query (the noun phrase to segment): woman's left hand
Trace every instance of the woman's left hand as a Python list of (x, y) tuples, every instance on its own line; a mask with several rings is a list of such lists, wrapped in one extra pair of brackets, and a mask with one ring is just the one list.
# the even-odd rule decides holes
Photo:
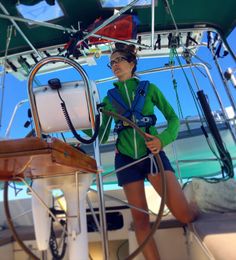
[(159, 153), (162, 148), (162, 145), (160, 139), (155, 136), (145, 133), (146, 136), (148, 140), (146, 141), (145, 142), (148, 149), (154, 154), (155, 154)]

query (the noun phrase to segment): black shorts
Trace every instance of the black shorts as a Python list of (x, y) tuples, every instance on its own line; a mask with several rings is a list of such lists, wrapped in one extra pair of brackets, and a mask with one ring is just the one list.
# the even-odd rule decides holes
[[(141, 180), (145, 180), (150, 172), (151, 174), (151, 167), (152, 167), (154, 172), (156, 172), (156, 167), (151, 165), (151, 160), (147, 156), (147, 158), (143, 160), (116, 173), (118, 181), (118, 186), (122, 186), (129, 183)], [(124, 155), (118, 152), (115, 156), (115, 169), (117, 170), (120, 168), (136, 161), (138, 161), (128, 156)], [(163, 165), (165, 171), (170, 171), (174, 172), (174, 169), (173, 169), (169, 160), (164, 151), (159, 151), (159, 155), (162, 161)], [(157, 162), (155, 165), (158, 167)], [(158, 171), (159, 173), (159, 168)]]

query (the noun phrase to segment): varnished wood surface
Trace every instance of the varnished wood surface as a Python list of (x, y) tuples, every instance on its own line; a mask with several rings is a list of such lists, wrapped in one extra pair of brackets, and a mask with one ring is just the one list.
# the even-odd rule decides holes
[(30, 177), (28, 178), (49, 177), (73, 173), (78, 170), (81, 173), (97, 173), (96, 161), (92, 158), (66, 143), (63, 142), (55, 138), (50, 139), (46, 141), (36, 137), (32, 137), (28, 138), (11, 140), (6, 140), (0, 141), (0, 180), (3, 181), (16, 179), (16, 177)]

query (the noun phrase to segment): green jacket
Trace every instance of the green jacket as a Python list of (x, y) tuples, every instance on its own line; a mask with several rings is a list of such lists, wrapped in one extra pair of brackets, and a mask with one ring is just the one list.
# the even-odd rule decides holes
[[(163, 132), (159, 133), (154, 125), (149, 128), (149, 133), (159, 138), (161, 142), (163, 147), (167, 145), (176, 139), (178, 133), (179, 127), (179, 120), (176, 114), (171, 106), (161, 92), (155, 85), (151, 83), (148, 88), (147, 94), (144, 106), (142, 111), (143, 115), (149, 115), (154, 114), (154, 107), (156, 106), (162, 113), (168, 122), (168, 126)], [(120, 132), (118, 136), (118, 140), (116, 146), (118, 151), (135, 159), (137, 159), (147, 154), (147, 150), (144, 139), (132, 128), (128, 127)], [(114, 84), (119, 90), (124, 100), (130, 107), (135, 95), (135, 93), (139, 80), (136, 78), (132, 78), (122, 82), (115, 82)], [(108, 139), (111, 127), (112, 120), (107, 116), (103, 114), (102, 117), (102, 123), (99, 132), (99, 136), (101, 143), (105, 143)], [(108, 97), (106, 96), (102, 102), (105, 104), (104, 109), (105, 110), (116, 112), (110, 101)], [(145, 127), (141, 129), (145, 132)]]

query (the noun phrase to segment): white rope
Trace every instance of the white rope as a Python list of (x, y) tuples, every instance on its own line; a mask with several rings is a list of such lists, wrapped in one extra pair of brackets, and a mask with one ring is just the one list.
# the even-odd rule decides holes
[[(148, 156), (150, 159), (150, 173), (152, 176), (156, 176), (158, 172), (158, 167), (155, 159), (153, 154), (149, 154)], [(153, 169), (153, 165), (155, 168), (155, 172)]]
[(107, 130), (109, 124), (112, 118), (111, 115), (108, 120), (104, 131), (102, 136), (100, 140), (100, 142), (101, 144), (104, 137)]

